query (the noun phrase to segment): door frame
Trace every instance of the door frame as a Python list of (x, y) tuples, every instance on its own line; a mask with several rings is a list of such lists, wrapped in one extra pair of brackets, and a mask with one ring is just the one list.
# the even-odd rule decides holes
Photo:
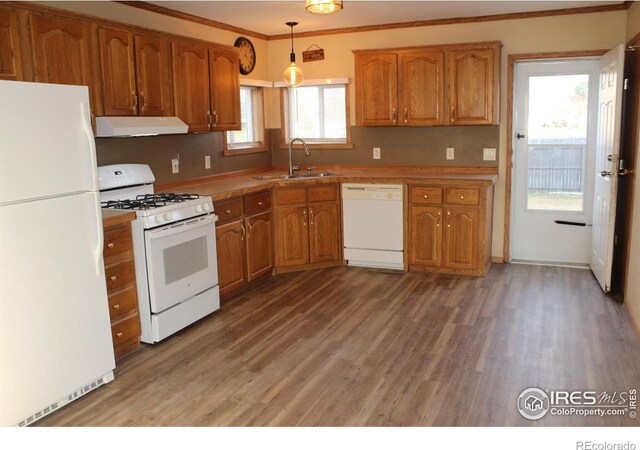
[(511, 258), (510, 253), (511, 202), (512, 200), (512, 178), (514, 154), (514, 140), (515, 138), (513, 134), (514, 88), (515, 63), (525, 61), (575, 58), (601, 56), (606, 53), (609, 49), (603, 49), (599, 50), (593, 50), (543, 53), (515, 54), (508, 55), (507, 90), (507, 125), (505, 186), (504, 224), (503, 247), (503, 263), (509, 263)]

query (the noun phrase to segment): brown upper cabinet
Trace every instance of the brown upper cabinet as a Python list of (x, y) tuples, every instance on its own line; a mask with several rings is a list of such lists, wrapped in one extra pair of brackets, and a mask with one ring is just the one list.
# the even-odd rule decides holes
[(168, 45), (165, 38), (151, 36), (137, 35), (125, 30), (100, 27), (98, 31), (98, 39), (103, 110), (105, 115), (122, 116), (140, 115), (145, 116), (166, 116), (172, 114), (170, 87), (170, 69)]
[(91, 61), (91, 24), (80, 20), (74, 20), (53, 16), (44, 16), (32, 13), (29, 18), (33, 51), (34, 82), (88, 86), (90, 98), (93, 106), (95, 99), (95, 85)]
[(19, 81), (23, 80), (22, 55), (20, 48), (19, 21), (17, 12), (10, 8), (0, 7), (0, 79), (5, 80)]
[(236, 50), (215, 48), (193, 42), (172, 42), (173, 87), (176, 115), (188, 124), (190, 132), (235, 130), (240, 129), (240, 96), (238, 62), (238, 54)]
[(355, 51), (356, 124), (360, 126), (412, 126), (497, 124), (499, 120), (499, 99), (500, 57), (501, 42), (385, 50), (373, 50)]

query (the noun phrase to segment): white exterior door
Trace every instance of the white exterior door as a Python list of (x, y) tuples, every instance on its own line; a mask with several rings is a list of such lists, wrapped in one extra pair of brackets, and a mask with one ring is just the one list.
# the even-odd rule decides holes
[(620, 135), (622, 112), (622, 100), (624, 57), (624, 46), (620, 45), (601, 57), (600, 64), (597, 137), (596, 155), (594, 209), (591, 255), (591, 268), (602, 288), (606, 292), (610, 291), (613, 256), (615, 223), (616, 201), (618, 182), (618, 166), (620, 147)]
[(514, 262), (588, 266), (590, 259), (592, 212), (597, 113), (598, 59), (587, 58), (522, 62), (516, 64), (514, 124), (514, 158), (511, 230), (511, 255)]

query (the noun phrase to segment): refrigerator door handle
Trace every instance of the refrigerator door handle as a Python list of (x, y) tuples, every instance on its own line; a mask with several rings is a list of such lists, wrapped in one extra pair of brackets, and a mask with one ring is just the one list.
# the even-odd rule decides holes
[(87, 142), (89, 146), (89, 152), (91, 160), (92, 180), (92, 190), (97, 191), (99, 190), (97, 168), (97, 157), (96, 153), (95, 140), (92, 127), (91, 126), (91, 113), (89, 105), (83, 102), (81, 105), (82, 115), (84, 120), (82, 122), (82, 128), (87, 138)]
[(97, 204), (95, 210), (95, 226), (97, 237), (97, 246), (95, 250), (96, 272), (96, 276), (100, 277), (104, 273), (103, 260), (103, 256), (104, 238), (103, 229), (101, 225), (102, 221), (101, 208), (101, 204), (99, 195), (96, 195), (96, 202)]

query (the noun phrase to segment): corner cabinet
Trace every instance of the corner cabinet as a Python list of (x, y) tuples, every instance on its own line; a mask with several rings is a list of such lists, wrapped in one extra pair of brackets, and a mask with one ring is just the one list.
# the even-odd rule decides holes
[(216, 235), (219, 283), (221, 296), (226, 297), (254, 280), (271, 274), (273, 267), (273, 233), (271, 203), (272, 192), (269, 190), (214, 203), (214, 209), (219, 218), (216, 229)]
[(409, 186), (409, 238), (408, 242), (410, 270), (432, 271), (445, 273), (483, 276), (490, 266), (491, 240), (493, 209), (493, 184), (480, 183), (474, 184), (470, 182), (450, 181), (445, 184), (435, 186), (431, 185), (413, 184)]
[(241, 126), (240, 117), (240, 97), (239, 74), (238, 68), (239, 58), (237, 49), (222, 47), (210, 47), (206, 45), (193, 42), (172, 42), (173, 88), (176, 115), (189, 125), (189, 132), (239, 130)]
[(414, 126), (499, 124), (500, 41), (484, 43), (383, 50), (355, 50), (355, 61), (356, 122), (358, 126)]
[(342, 252), (341, 221), (338, 183), (333, 183), (308, 186), (277, 187), (275, 191), (276, 213), (276, 271), (281, 272), (313, 268), (333, 266), (342, 264)]

